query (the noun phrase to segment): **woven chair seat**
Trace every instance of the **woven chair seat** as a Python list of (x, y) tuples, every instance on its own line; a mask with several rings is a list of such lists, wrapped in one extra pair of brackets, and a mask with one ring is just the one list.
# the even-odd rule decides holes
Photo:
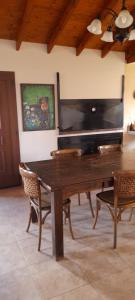
[[(45, 199), (41, 198), (41, 209), (44, 210), (49, 210), (51, 207), (51, 203)], [(36, 199), (32, 199), (31, 202), (38, 207), (39, 205), (37, 200)]]
[[(108, 203), (112, 206), (114, 206), (114, 190), (109, 190), (107, 191), (101, 192), (97, 194), (97, 197), (103, 201), (103, 202)], [(121, 207), (129, 205), (133, 203), (135, 203), (135, 197), (128, 197), (130, 198), (124, 197), (126, 198), (122, 197), (124, 198), (119, 198), (118, 203), (118, 207)]]
[[(49, 194), (45, 192), (41, 193), (41, 209), (44, 210), (50, 210), (51, 208), (51, 196), (50, 192)], [(63, 204), (64, 206), (70, 204), (71, 202), (72, 201), (68, 198), (63, 200)], [(35, 203), (34, 204), (34, 205), (39, 206), (39, 204), (37, 200), (35, 199), (31, 199), (31, 202)]]

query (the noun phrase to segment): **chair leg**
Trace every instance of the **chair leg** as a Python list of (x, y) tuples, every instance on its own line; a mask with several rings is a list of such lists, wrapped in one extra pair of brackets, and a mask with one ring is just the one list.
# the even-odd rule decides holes
[(66, 222), (67, 218), (65, 213), (64, 223), (66, 226)]
[(102, 186), (101, 190), (103, 193), (104, 189), (105, 183), (103, 182), (102, 181)]
[(80, 204), (80, 193), (78, 193), (78, 204), (80, 207), (81, 202)]
[(68, 209), (68, 213), (69, 227), (72, 238), (73, 239), (75, 239), (74, 236), (72, 228), (71, 219), (70, 207), (70, 203), (67, 208)]
[(100, 207), (101, 206), (99, 200), (97, 200), (96, 203), (96, 213), (94, 223), (92, 228), (95, 229), (98, 217), (99, 213)]
[(38, 247), (38, 251), (40, 251), (41, 243), (42, 229), (42, 213), (40, 209), (38, 218), (39, 232), (39, 236)]
[(126, 210), (123, 208), (119, 208), (119, 210), (117, 218), (117, 223), (120, 221), (122, 221), (122, 217), (121, 217), (123, 212)]
[(116, 213), (115, 212), (114, 223), (114, 249), (118, 248), (117, 247), (117, 224), (118, 222)]
[(91, 209), (92, 217), (94, 218), (95, 215), (94, 214), (92, 203), (91, 198), (91, 193), (89, 192), (87, 192), (87, 197), (89, 201), (90, 209)]
[(133, 213), (133, 208), (131, 208), (129, 219), (129, 223), (131, 221)]
[(44, 216), (42, 219), (42, 224), (44, 224), (47, 217), (51, 212), (51, 210), (49, 210)]
[(29, 219), (28, 224), (26, 230), (27, 233), (29, 230), (32, 219), (32, 208), (30, 204), (30, 208)]
[(68, 208), (64, 206), (63, 208), (64, 216), (64, 223), (66, 226), (67, 221), (66, 223), (68, 216), (67, 209)]

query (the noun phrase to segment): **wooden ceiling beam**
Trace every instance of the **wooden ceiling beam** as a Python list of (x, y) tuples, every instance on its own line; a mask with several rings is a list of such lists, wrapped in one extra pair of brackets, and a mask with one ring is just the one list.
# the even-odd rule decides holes
[(70, 18), (70, 17), (74, 10), (77, 6), (79, 4), (80, 0), (70, 0), (67, 5), (61, 13), (56, 24), (55, 24), (51, 33), (48, 39), (47, 46), (47, 53), (50, 53), (53, 48), (55, 45), (57, 39), (64, 27), (67, 23)]
[(129, 63), (135, 62), (135, 42), (129, 42), (132, 43), (132, 44), (133, 45), (128, 48), (127, 49), (125, 53), (125, 58), (128, 64)]
[(24, 34), (26, 27), (28, 21), (33, 7), (33, 0), (26, 0), (26, 2), (24, 10), (22, 19), (19, 30), (18, 31), (16, 42), (16, 50), (19, 50), (21, 46), (21, 42), (22, 44)]
[(77, 47), (76, 50), (76, 56), (79, 56), (80, 54), (84, 49), (87, 43), (90, 39), (90, 33), (87, 31), (86, 31), (81, 41)]
[(132, 55), (132, 56), (127, 59), (127, 63), (129, 64), (130, 63), (134, 63), (135, 61), (135, 54)]
[(116, 41), (112, 43), (107, 43), (103, 48), (101, 51), (101, 57), (104, 58), (113, 48), (116, 43)]
[[(88, 30), (86, 30), (79, 44), (76, 48), (76, 54), (77, 56), (80, 55), (80, 54), (84, 49), (89, 41), (93, 39), (93, 34), (89, 33)], [(108, 0), (107, 0), (105, 4), (103, 6), (101, 10), (102, 11), (97, 12), (96, 15), (93, 16), (89, 22), (88, 26), (91, 22), (91, 21), (99, 15), (100, 15), (100, 16), (103, 22), (104, 19), (104, 23), (105, 21), (108, 16), (108, 13), (104, 18), (105, 11), (106, 13), (106, 9), (107, 7), (110, 8), (115, 9), (116, 5), (117, 5), (116, 0), (114, 0), (110, 1), (109, 6), (108, 4)]]

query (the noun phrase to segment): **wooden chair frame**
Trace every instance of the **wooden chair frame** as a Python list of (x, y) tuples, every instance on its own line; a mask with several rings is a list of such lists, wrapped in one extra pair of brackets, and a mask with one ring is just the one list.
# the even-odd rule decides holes
[(111, 153), (116, 152), (121, 152), (121, 144), (112, 144), (108, 145), (102, 145), (98, 146), (98, 152), (103, 155), (103, 154), (107, 154), (113, 152)]
[(114, 177), (114, 197), (112, 203), (108, 202), (102, 199), (104, 193), (105, 196), (106, 191), (97, 194), (96, 209), (96, 213), (95, 220), (93, 225), (93, 229), (95, 229), (100, 209), (101, 209), (101, 203), (105, 203), (103, 204), (108, 208), (112, 218), (114, 225), (114, 238), (113, 247), (116, 248), (117, 246), (117, 225), (118, 223), (121, 219), (121, 214), (125, 209), (130, 208), (134, 208), (135, 206), (135, 171), (118, 171), (113, 173)]
[[(26, 195), (29, 199), (30, 209), (28, 223), (26, 230), (26, 232), (28, 232), (32, 221), (32, 210), (33, 208), (35, 212), (37, 217), (39, 228), (38, 250), (39, 252), (41, 247), (42, 226), (44, 223), (47, 217), (51, 212), (51, 203), (46, 202), (46, 204), (44, 201), (44, 206), (42, 206), (42, 200), (41, 185), (44, 190), (47, 193), (44, 186), (39, 178), (36, 173), (26, 170), (24, 162), (19, 165), (20, 176), (21, 175), (24, 186), (24, 191)], [(65, 218), (68, 219), (69, 223), (69, 227), (72, 238), (73, 240), (74, 238), (71, 221), (70, 210), (70, 204), (71, 200), (69, 198), (64, 200), (63, 201), (63, 211), (65, 215)], [(44, 212), (44, 217), (42, 214), (43, 210)]]

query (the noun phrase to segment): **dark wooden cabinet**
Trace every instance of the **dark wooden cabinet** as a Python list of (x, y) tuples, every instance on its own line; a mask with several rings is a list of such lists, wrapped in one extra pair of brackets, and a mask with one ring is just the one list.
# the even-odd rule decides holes
[(66, 136), (62, 137), (62, 136), (58, 138), (58, 149), (73, 148), (78, 148), (82, 149), (82, 153), (85, 154), (90, 154), (97, 153), (98, 151), (98, 146), (106, 144), (122, 144), (123, 138), (123, 132), (116, 132), (114, 133), (110, 131), (110, 133), (91, 134), (87, 135)]
[(13, 186), (20, 184), (20, 178), (18, 170), (19, 160), (20, 162), (19, 147), (18, 127), (17, 118), (16, 98), (15, 87), (15, 79), (14, 72), (0, 72), (0, 188), (8, 187)]

